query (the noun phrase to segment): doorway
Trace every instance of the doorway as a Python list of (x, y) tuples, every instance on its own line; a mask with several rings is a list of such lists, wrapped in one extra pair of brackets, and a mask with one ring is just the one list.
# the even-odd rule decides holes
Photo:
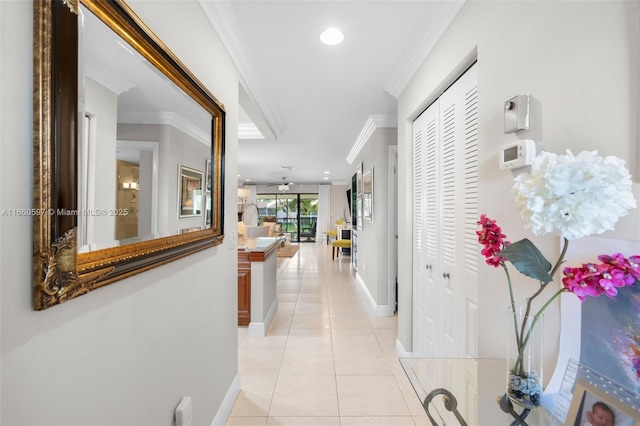
[(256, 199), (256, 204), (258, 208), (258, 225), (262, 225), (265, 216), (275, 217), (276, 221), (281, 227), (283, 232), (289, 236), (291, 242), (316, 242), (316, 237), (318, 206), (318, 193), (299, 194), (277, 193), (275, 194), (259, 194)]

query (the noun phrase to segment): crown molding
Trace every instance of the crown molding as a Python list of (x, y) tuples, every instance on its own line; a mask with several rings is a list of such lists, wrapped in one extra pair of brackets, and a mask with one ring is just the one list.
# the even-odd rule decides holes
[(459, 12), (467, 0), (454, 0), (456, 1), (429, 2), (428, 7), (414, 35), (413, 39), (409, 42), (392, 75), (385, 87), (385, 91), (396, 98), (399, 97), (424, 61), (428, 56)]
[(159, 112), (128, 112), (118, 116), (118, 123), (131, 124), (169, 125), (192, 137), (207, 146), (211, 146), (210, 135), (199, 128), (188, 120), (173, 112), (165, 111)]
[(243, 139), (266, 139), (258, 128), (254, 123), (238, 123), (238, 139), (242, 140)]
[(353, 163), (357, 156), (364, 147), (374, 132), (379, 128), (393, 128), (397, 127), (397, 119), (395, 116), (387, 115), (372, 115), (367, 120), (346, 159), (349, 164)]
[(263, 85), (253, 71), (249, 57), (245, 51), (244, 45), (234, 30), (234, 28), (238, 28), (235, 18), (224, 5), (228, 2), (199, 0), (200, 5), (205, 15), (236, 67), (241, 77), (244, 81), (244, 86), (260, 109), (273, 133), (276, 139), (284, 131), (285, 127), (284, 123), (272, 99)]
[(134, 84), (111, 69), (100, 60), (88, 52), (83, 59), (84, 61), (84, 66), (85, 76), (89, 78), (108, 89), (117, 95), (119, 95), (136, 86)]

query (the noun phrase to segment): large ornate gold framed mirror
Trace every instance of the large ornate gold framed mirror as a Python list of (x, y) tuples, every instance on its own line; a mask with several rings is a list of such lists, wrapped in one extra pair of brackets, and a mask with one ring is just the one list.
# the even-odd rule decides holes
[[(39, 0), (34, 2), (34, 207), (30, 212), (34, 219), (34, 309), (43, 310), (113, 282), (222, 243), (224, 236), (224, 107), (195, 77), (122, 0)], [(189, 176), (180, 175), (181, 170), (194, 170)]]

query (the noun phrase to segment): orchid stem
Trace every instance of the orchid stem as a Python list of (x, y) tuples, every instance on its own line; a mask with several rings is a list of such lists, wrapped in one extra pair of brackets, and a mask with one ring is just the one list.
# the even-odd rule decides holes
[(516, 342), (519, 349), (520, 341), (520, 337), (518, 333), (517, 320), (514, 297), (513, 292), (511, 279), (510, 274), (506, 265), (503, 261), (500, 263), (504, 270), (507, 277), (510, 299), (511, 304), (512, 314), (514, 318), (514, 329), (516, 338)]
[(516, 366), (514, 366), (514, 370), (518, 370), (521, 375), (523, 373), (524, 349), (526, 346), (535, 326), (541, 315), (544, 311), (551, 303), (554, 300), (562, 293), (567, 289), (563, 288), (559, 290), (547, 301), (533, 318), (531, 324), (523, 341), (519, 349), (518, 358), (516, 362)]
[[(520, 335), (518, 333), (516, 324), (516, 338), (518, 350), (518, 358), (513, 369), (520, 374), (523, 372), (523, 353), (533, 329), (540, 315), (549, 305), (557, 297), (565, 290), (563, 288), (557, 291), (543, 306), (534, 317), (525, 337), (525, 332), (533, 300), (544, 290), (549, 283), (553, 281), (553, 277), (563, 262), (567, 251), (569, 242), (567, 238), (563, 238), (563, 247), (558, 259), (553, 267), (550, 271), (549, 275), (551, 279), (546, 282), (540, 282), (540, 288), (531, 297), (527, 299), (526, 310), (522, 320)], [(511, 288), (511, 281), (507, 272), (507, 277)], [(514, 312), (514, 324), (516, 318)], [(513, 298), (512, 305), (513, 307)]]

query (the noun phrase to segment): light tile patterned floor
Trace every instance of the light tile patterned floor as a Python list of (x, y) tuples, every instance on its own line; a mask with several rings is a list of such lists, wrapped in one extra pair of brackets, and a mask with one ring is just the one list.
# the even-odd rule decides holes
[(245, 328), (239, 328), (239, 368), (241, 383), (241, 391), (226, 425), (232, 426), (400, 426), (429, 425), (428, 420), (395, 354), (397, 317), (376, 317), (354, 280), (354, 275), (349, 267), (350, 257), (345, 257), (332, 261), (330, 245), (302, 243), (298, 252), (293, 258), (277, 258), (277, 284), (278, 309), (266, 337), (247, 337)]

